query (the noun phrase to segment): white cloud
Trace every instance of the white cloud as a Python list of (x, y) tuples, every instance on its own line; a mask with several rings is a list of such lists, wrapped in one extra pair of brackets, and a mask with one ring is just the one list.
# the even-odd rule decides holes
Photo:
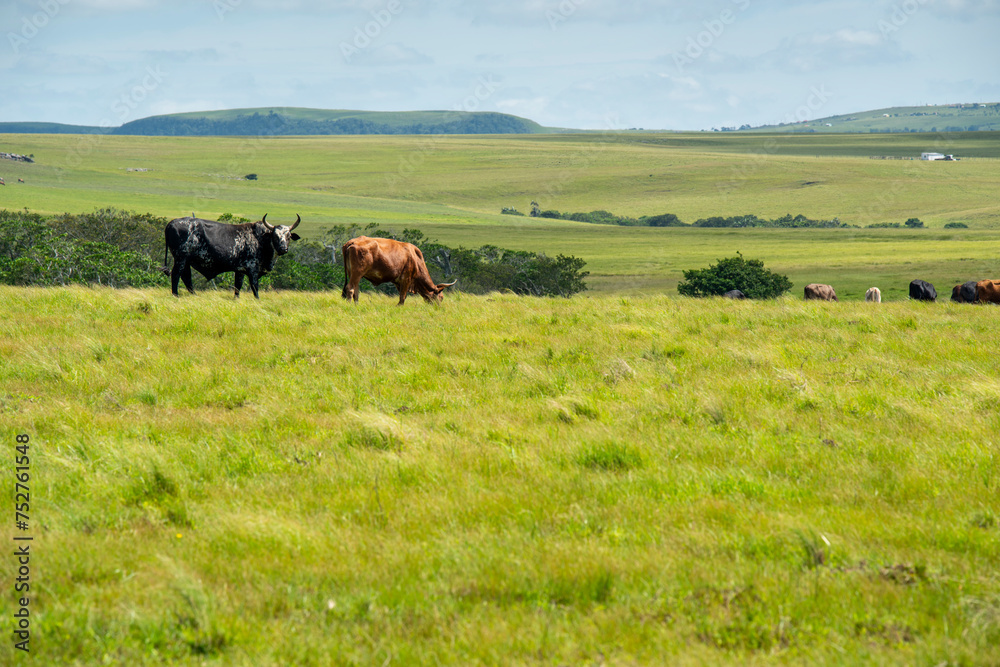
[(686, 0), (454, 0), (456, 11), (477, 23), (496, 23), (515, 24), (523, 26), (538, 25), (550, 30), (557, 30), (575, 21), (588, 22), (598, 21), (604, 24), (651, 23), (672, 22), (713, 18), (725, 8), (746, 7), (753, 0), (704, 0), (698, 3), (693, 3)]
[(100, 11), (114, 12), (144, 10), (152, 9), (159, 4), (159, 0), (65, 0), (61, 3), (67, 5), (72, 4), (78, 7)]
[(943, 14), (949, 14), (961, 18), (973, 18), (990, 15), (1000, 15), (1000, 0), (940, 0), (937, 2), (928, 4), (928, 7), (937, 12)]
[[(837, 31), (832, 37), (833, 41), (838, 41), (843, 44), (855, 44), (865, 46), (878, 46), (882, 40), (881, 35), (872, 31), (858, 30), (854, 30), (845, 28)], [(830, 37), (825, 37), (820, 41), (825, 42), (831, 41)]]
[(143, 54), (146, 58), (159, 62), (167, 61), (180, 63), (181, 62), (193, 62), (202, 63), (219, 61), (221, 58), (219, 51), (213, 47), (189, 49), (152, 50), (144, 51)]
[(433, 63), (433, 59), (413, 48), (395, 42), (387, 44), (372, 46), (360, 50), (348, 61), (353, 65), (379, 66), (418, 65), (428, 65)]
[(895, 43), (881, 39), (877, 33), (848, 29), (841, 29), (831, 33), (820, 33), (802, 34), (782, 40), (777, 47), (759, 58), (753, 59), (756, 64), (762, 64), (774, 69), (804, 73), (821, 73), (841, 67), (871, 67), (903, 61), (910, 57)]
[(531, 119), (541, 116), (550, 102), (549, 98), (540, 95), (532, 97), (512, 97), (498, 101), (496, 104), (498, 110), (507, 113)]

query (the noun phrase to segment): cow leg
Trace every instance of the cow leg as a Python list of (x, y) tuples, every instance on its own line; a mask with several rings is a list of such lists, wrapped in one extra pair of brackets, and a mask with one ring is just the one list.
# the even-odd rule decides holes
[(186, 266), (181, 273), (181, 277), (185, 286), (189, 292), (189, 293), (194, 294), (192, 272), (191, 266)]
[(178, 286), (180, 279), (182, 262), (179, 260), (175, 260), (171, 272), (171, 287), (172, 295), (179, 298), (178, 290)]
[(259, 286), (259, 277), (255, 275), (251, 274), (248, 276), (251, 288), (255, 298), (259, 300), (259, 296), (258, 292)]
[(357, 303), (359, 299), (359, 295), (360, 277), (356, 282), (348, 276), (345, 280), (345, 285), (342, 294), (343, 298), (349, 301), (353, 300), (354, 303)]
[(194, 294), (191, 272), (191, 267), (182, 260), (175, 260), (174, 264), (171, 271), (171, 287), (172, 293), (175, 297), (179, 296), (178, 291), (178, 283), (182, 278), (186, 288), (190, 293)]
[(234, 297), (239, 299), (240, 292), (243, 286), (244, 275), (241, 271), (236, 271), (235, 274), (234, 284), (235, 286), (235, 292)]
[(405, 300), (410, 290), (410, 282), (402, 280), (393, 284), (397, 285), (396, 286), (399, 293), (399, 301), (397, 305), (400, 306), (404, 305)]

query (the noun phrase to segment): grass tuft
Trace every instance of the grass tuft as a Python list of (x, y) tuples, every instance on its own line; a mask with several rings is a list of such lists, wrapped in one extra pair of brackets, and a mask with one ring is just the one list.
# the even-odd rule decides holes
[(634, 447), (624, 443), (610, 441), (587, 447), (578, 454), (577, 462), (584, 467), (593, 470), (612, 472), (626, 472), (642, 468), (644, 463), (642, 454)]

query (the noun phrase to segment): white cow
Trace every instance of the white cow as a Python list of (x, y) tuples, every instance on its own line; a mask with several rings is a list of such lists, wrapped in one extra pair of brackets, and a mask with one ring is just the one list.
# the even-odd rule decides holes
[(865, 297), (865, 301), (868, 302), (881, 303), (881, 294), (879, 288), (875, 287), (872, 287), (867, 290)]

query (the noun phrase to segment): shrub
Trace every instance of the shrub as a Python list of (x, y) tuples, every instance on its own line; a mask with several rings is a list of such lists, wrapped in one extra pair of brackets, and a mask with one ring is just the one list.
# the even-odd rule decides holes
[(520, 216), (525, 215), (512, 207), (503, 207), (500, 214)]
[(911, 228), (924, 228), (924, 223), (917, 218), (910, 218), (904, 222), (906, 227)]
[(775, 298), (791, 289), (793, 283), (785, 276), (765, 269), (761, 260), (746, 260), (739, 251), (735, 257), (720, 260), (717, 264), (704, 269), (682, 271), (685, 279), (678, 286), (679, 293), (685, 296), (701, 297), (706, 296), (720, 296), (729, 290), (738, 289), (751, 299)]
[(308, 290), (315, 291), (340, 289), (345, 282), (345, 273), (342, 265), (332, 263), (331, 252), (319, 242), (302, 240), (290, 245), (288, 253), (278, 260), (267, 277), (261, 281), (263, 285), (280, 289)]
[(945, 224), (944, 227), (946, 229), (966, 229), (969, 227), (965, 223), (959, 222), (951, 222)]
[(781, 217), (769, 220), (760, 218), (752, 213), (742, 215), (725, 217), (721, 216), (716, 216), (700, 219), (693, 223), (694, 227), (723, 228), (760, 227), (771, 228), (840, 228), (848, 226), (836, 217), (830, 220), (816, 219), (811, 219), (801, 214), (794, 216), (787, 214)]
[(669, 213), (652, 216), (646, 216), (639, 219), (641, 224), (653, 227), (663, 227), (688, 226), (681, 221), (677, 215)]
[(93, 213), (76, 216), (68, 214), (48, 220), (26, 210), (22, 212), (0, 211), (0, 283), (18, 285), (64, 285), (69, 283), (100, 284), (118, 287), (162, 284), (167, 279), (159, 272), (160, 260), (155, 257), (163, 251), (163, 231), (164, 219), (109, 209), (101, 209)]
[(57, 234), (64, 234), (74, 241), (102, 243), (117, 247), (120, 251), (142, 253), (154, 258), (158, 255), (162, 259), (164, 247), (164, 229), (168, 221), (164, 218), (145, 213), (141, 214), (131, 211), (124, 211), (109, 207), (77, 215), (65, 214), (51, 218), (46, 223)]

